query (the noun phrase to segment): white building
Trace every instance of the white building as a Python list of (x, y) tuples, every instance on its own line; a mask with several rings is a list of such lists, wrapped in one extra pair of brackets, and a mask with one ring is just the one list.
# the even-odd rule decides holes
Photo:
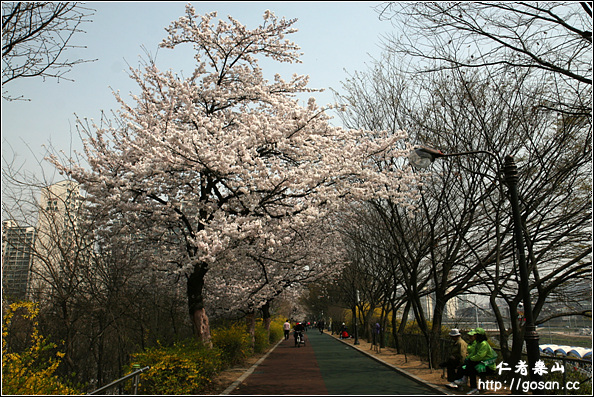
[(35, 242), (35, 258), (32, 264), (29, 291), (29, 299), (38, 300), (50, 291), (53, 281), (58, 280), (65, 270), (70, 272), (73, 262), (82, 259), (80, 251), (81, 247), (78, 221), (80, 207), (82, 200), (78, 184), (72, 181), (63, 181), (42, 189), (39, 204), (39, 212), (36, 230), (37, 234)]
[(447, 301), (446, 306), (446, 311), (445, 315), (446, 315), (448, 319), (454, 319), (456, 318), (456, 314), (459, 308), (460, 304), (459, 298), (456, 296)]

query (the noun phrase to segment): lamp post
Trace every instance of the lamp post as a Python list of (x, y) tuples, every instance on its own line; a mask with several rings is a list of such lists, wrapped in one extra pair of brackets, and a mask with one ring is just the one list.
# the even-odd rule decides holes
[[(534, 322), (530, 297), (529, 282), (529, 278), (524, 250), (524, 241), (521, 226), (521, 216), (517, 188), (518, 176), (517, 167), (512, 156), (508, 155), (505, 159), (503, 170), (504, 176), (504, 180), (508, 187), (514, 222), (514, 231), (520, 274), (520, 289), (522, 293), (522, 297), (526, 321), (524, 335), (528, 360), (530, 368), (535, 368), (535, 363), (540, 359), (539, 342), (539, 337)], [(530, 375), (535, 375), (532, 371)]]
[[(524, 241), (521, 226), (521, 215), (520, 211), (517, 187), (518, 177), (517, 167), (512, 156), (509, 155), (504, 158), (504, 164), (501, 169), (504, 176), (503, 181), (508, 187), (510, 203), (512, 211), (514, 230), (515, 243), (518, 256), (518, 261), (520, 276), (520, 289), (524, 307), (526, 319), (524, 337), (529, 367), (534, 370), (536, 362), (540, 359), (539, 340), (539, 336), (535, 327), (530, 296), (529, 283), (529, 278), (524, 250)], [(496, 159), (499, 168), (499, 158), (493, 153), (486, 151), (471, 151), (451, 154), (447, 154), (435, 149), (422, 147), (414, 150), (409, 154), (409, 160), (414, 167), (421, 168), (427, 168), (436, 158), (467, 155), (480, 154), (480, 153), (489, 155)], [(540, 381), (541, 376), (530, 370), (530, 376), (532, 381)]]
[(354, 337), (355, 335), (354, 345), (359, 345), (358, 336), (357, 316), (357, 312), (359, 300), (359, 290), (356, 290), (356, 298), (354, 314)]

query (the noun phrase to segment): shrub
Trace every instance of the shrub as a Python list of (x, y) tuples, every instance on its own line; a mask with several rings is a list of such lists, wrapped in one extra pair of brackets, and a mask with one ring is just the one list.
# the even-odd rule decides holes
[(223, 364), (220, 349), (206, 347), (194, 341), (183, 341), (175, 344), (171, 347), (158, 346), (132, 356), (131, 368), (136, 364), (142, 367), (150, 366), (149, 370), (141, 375), (138, 390), (139, 394), (158, 394), (163, 395), (198, 394), (210, 384), (214, 376), (222, 370)]
[(250, 353), (250, 339), (243, 324), (233, 324), (226, 328), (218, 328), (211, 331), (211, 338), (213, 345), (221, 351), (223, 362), (228, 365), (231, 366), (243, 363)]
[(268, 333), (262, 324), (257, 324), (255, 331), (255, 338), (254, 353), (261, 353), (267, 350), (270, 344)]
[[(2, 338), (2, 394), (19, 394), (23, 395), (46, 394), (79, 394), (80, 392), (55, 375), (64, 354), (56, 350), (57, 345), (49, 342), (39, 333), (37, 318), (39, 310), (35, 304), (30, 302), (18, 302), (11, 304), (3, 319)], [(30, 346), (21, 352), (10, 352), (7, 340), (12, 324), (15, 319), (15, 314), (31, 323)]]
[(285, 321), (284, 317), (280, 318), (276, 318), (271, 321), (270, 327), (269, 342), (273, 344), (284, 338), (284, 336), (283, 325)]

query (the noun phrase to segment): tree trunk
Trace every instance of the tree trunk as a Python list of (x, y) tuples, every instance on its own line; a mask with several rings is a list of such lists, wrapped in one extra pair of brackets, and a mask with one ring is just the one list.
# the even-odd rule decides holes
[(267, 340), (270, 341), (270, 330), (271, 320), (270, 307), (270, 303), (268, 300), (263, 306), (261, 309), (262, 313), (263, 321), (263, 325), (266, 331), (267, 335)]
[(351, 308), (352, 316), (352, 327), (349, 331), (350, 336), (355, 337), (355, 335), (359, 336), (359, 330), (357, 324), (359, 321), (357, 314), (357, 307), (356, 305)]
[(256, 342), (255, 338), (256, 318), (255, 311), (250, 311), (246, 316), (246, 324), (248, 333), (250, 336), (250, 346), (253, 351), (255, 348), (255, 342)]
[(436, 294), (436, 298), (435, 307), (433, 314), (431, 333), (431, 341), (430, 346), (432, 346), (431, 354), (431, 358), (432, 368), (437, 368), (439, 363), (443, 361), (441, 355), (442, 357), (440, 338), (441, 340), (441, 330), (442, 324), (443, 314), (446, 304), (442, 294)]
[(97, 369), (96, 374), (97, 382), (97, 386), (103, 386), (104, 384), (104, 344), (104, 332), (97, 338), (97, 343), (95, 344)]
[(203, 343), (208, 346), (212, 347), (209, 323), (209, 319), (204, 306), (204, 299), (203, 294), (204, 284), (204, 280), (207, 269), (206, 264), (195, 265), (194, 272), (188, 277), (187, 284), (187, 293), (190, 319), (193, 325), (193, 330), (196, 340)]
[[(497, 291), (493, 291), (490, 296), (490, 305), (492, 310), (495, 315), (496, 321), (498, 326), (499, 334), (499, 343), (500, 347), (501, 357), (504, 362), (509, 363), (510, 353), (508, 339), (510, 333), (507, 328), (505, 322), (504, 316), (501, 312), (500, 305), (498, 305), (496, 300), (497, 296)], [(515, 320), (511, 319), (512, 323)], [(510, 329), (512, 326), (510, 323)]]
[(73, 358), (73, 343), (74, 335), (73, 322), (70, 318), (70, 312), (68, 309), (68, 302), (64, 299), (60, 304), (62, 313), (62, 317), (64, 321), (64, 325), (66, 336), (64, 343), (65, 349), (66, 349), (65, 353), (64, 360), (67, 364), (68, 368), (68, 373), (75, 372), (76, 367)]
[[(398, 354), (402, 354), (402, 349), (400, 343), (399, 343), (401, 335), (405, 332), (411, 305), (411, 301), (407, 300), (398, 329), (394, 328), (393, 332), (395, 332), (394, 335), (395, 342), (397, 345), (397, 350)], [(406, 354), (406, 351), (403, 352)]]
[[(512, 337), (512, 348), (509, 357), (508, 362), (511, 368), (514, 368), (519, 362), (522, 358), (522, 353), (524, 342), (524, 337), (525, 327), (518, 325), (513, 324), (518, 322), (518, 320), (512, 318), (513, 327), (515, 331)], [(514, 385), (516, 385), (512, 391), (514, 393), (520, 392), (519, 387), (516, 383), (520, 382), (514, 382)], [(513, 376), (510, 370), (509, 379)]]
[(385, 344), (384, 340), (385, 340), (384, 336), (386, 324), (387, 310), (385, 305), (382, 305), (382, 306), (379, 323), (380, 325), (380, 330), (379, 339), (378, 343), (380, 348), (385, 348)]
[(400, 344), (399, 343), (397, 325), (398, 325), (397, 316), (397, 310), (395, 306), (392, 306), (391, 329), (392, 335), (394, 342), (394, 347), (396, 348), (397, 354), (401, 354)]
[[(361, 317), (359, 323), (361, 326), (362, 332), (359, 333), (359, 337), (367, 340), (371, 340), (371, 333), (370, 333), (372, 326), (371, 322), (371, 318), (373, 314), (373, 310), (372, 310), (370, 305), (368, 310), (364, 312), (363, 308), (359, 307), (359, 317)], [(363, 303), (361, 306), (365, 306)]]
[(412, 308), (414, 313), (417, 324), (422, 333), (427, 344), (428, 351), (427, 356), (429, 368), (432, 368), (432, 353), (431, 355), (433, 349), (430, 331), (428, 327), (423, 308), (418, 294), (416, 290), (416, 284), (412, 284), (415, 289), (413, 293), (408, 295), (411, 300)]

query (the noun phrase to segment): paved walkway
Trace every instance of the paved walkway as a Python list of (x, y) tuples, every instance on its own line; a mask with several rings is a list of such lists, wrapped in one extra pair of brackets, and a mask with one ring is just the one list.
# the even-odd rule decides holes
[(442, 393), (434, 388), (404, 375), (330, 336), (313, 329), (306, 332), (306, 345), (299, 348), (295, 347), (292, 335), (288, 341), (282, 341), (224, 392), (221, 394), (246, 395), (397, 395), (433, 395)]

